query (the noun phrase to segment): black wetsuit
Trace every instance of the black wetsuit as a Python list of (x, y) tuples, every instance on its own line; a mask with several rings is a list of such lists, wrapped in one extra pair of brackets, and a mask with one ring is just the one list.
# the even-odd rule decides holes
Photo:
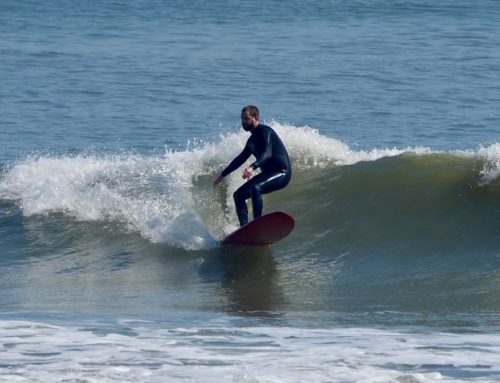
[(226, 176), (238, 168), (252, 155), (256, 156), (256, 161), (250, 165), (254, 170), (260, 167), (261, 173), (253, 177), (234, 192), (234, 197), (238, 218), (241, 226), (248, 222), (248, 213), (246, 200), (250, 198), (252, 199), (254, 219), (262, 215), (263, 205), (262, 194), (266, 194), (283, 188), (289, 183), (291, 176), (291, 166), (288, 154), (281, 140), (274, 130), (268, 126), (259, 124), (252, 132), (243, 150), (228, 166), (222, 173), (222, 176)]

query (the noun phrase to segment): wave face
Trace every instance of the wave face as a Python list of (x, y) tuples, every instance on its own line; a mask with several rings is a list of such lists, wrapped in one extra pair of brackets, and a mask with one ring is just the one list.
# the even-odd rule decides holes
[[(283, 208), (295, 214), (304, 232), (316, 233), (328, 230), (336, 233), (335, 243), (351, 243), (353, 239), (361, 246), (369, 247), (382, 242), (404, 245), (408, 241), (430, 244), (454, 243), (458, 240), (485, 245), (496, 240), (496, 230), (500, 165), (500, 144), (467, 152), (434, 152), (427, 148), (375, 149), (368, 151), (355, 151), (341, 141), (323, 136), (310, 127), (296, 127), (273, 122), (272, 126), (277, 130), (289, 148), (295, 171), (292, 183), (285, 191), (268, 196), (267, 210)], [(168, 152), (161, 156), (84, 154), (71, 156), (32, 156), (4, 167), (0, 181), (0, 199), (17, 203), (25, 216), (62, 213), (79, 221), (118, 222), (153, 242), (188, 249), (200, 249), (213, 246), (218, 238), (234, 229), (236, 222), (231, 193), (242, 182), (237, 170), (229, 177), (221, 189), (212, 190), (211, 181), (238, 152), (248, 138), (243, 132), (222, 136), (217, 144), (197, 142), (184, 151)]]

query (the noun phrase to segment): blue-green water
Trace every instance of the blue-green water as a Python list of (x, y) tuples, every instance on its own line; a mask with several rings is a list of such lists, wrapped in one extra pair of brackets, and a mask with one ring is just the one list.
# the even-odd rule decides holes
[[(500, 276), (499, 272), (500, 218), (500, 4), (495, 1), (261, 1), (87, 1), (2, 1), (0, 9), (0, 382), (183, 382), (371, 382), (500, 381)], [(240, 109), (248, 103), (259, 105), (263, 120), (274, 127), (288, 147), (295, 172), (289, 187), (265, 198), (265, 210), (288, 210), (298, 222), (291, 236), (270, 248), (223, 249), (217, 241), (237, 226), (231, 193), (242, 183), (237, 172), (215, 191), (210, 183), (244, 145), (247, 135), (239, 126)]]

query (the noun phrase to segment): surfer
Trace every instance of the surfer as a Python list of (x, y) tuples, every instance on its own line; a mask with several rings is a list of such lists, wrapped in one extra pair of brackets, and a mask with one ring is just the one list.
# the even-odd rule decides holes
[[(241, 117), (243, 129), (251, 134), (242, 152), (236, 157), (231, 162), (214, 181), (213, 186), (217, 187), (227, 175), (240, 167), (252, 154), (257, 160), (244, 170), (243, 177), (247, 182), (235, 191), (233, 195), (238, 218), (241, 226), (245, 225), (248, 221), (248, 213), (246, 200), (252, 198), (254, 220), (262, 215), (263, 205), (262, 195), (284, 188), (289, 183), (292, 171), (288, 154), (285, 147), (276, 132), (270, 127), (260, 123), (259, 111), (256, 106), (250, 105), (242, 108)], [(260, 173), (255, 175), (256, 169), (260, 169)]]

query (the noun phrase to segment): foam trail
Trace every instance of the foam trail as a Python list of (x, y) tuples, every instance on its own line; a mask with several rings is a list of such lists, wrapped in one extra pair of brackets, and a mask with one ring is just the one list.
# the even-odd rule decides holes
[[(162, 382), (169, 376), (180, 382), (302, 382), (306, 381), (353, 382), (465, 382), (469, 381), (482, 382), (498, 381), (500, 368), (498, 356), (500, 341), (498, 335), (437, 333), (413, 334), (402, 331), (391, 331), (367, 328), (309, 329), (281, 327), (223, 327), (156, 328), (147, 322), (124, 322), (114, 331), (105, 330), (101, 335), (96, 325), (81, 328), (23, 321), (0, 321), (0, 340), (8, 346), (9, 352), (5, 354), (0, 369), (0, 382), (27, 381), (59, 382), (63, 379), (70, 381), (135, 382)], [(119, 332), (123, 325), (127, 332)]]

